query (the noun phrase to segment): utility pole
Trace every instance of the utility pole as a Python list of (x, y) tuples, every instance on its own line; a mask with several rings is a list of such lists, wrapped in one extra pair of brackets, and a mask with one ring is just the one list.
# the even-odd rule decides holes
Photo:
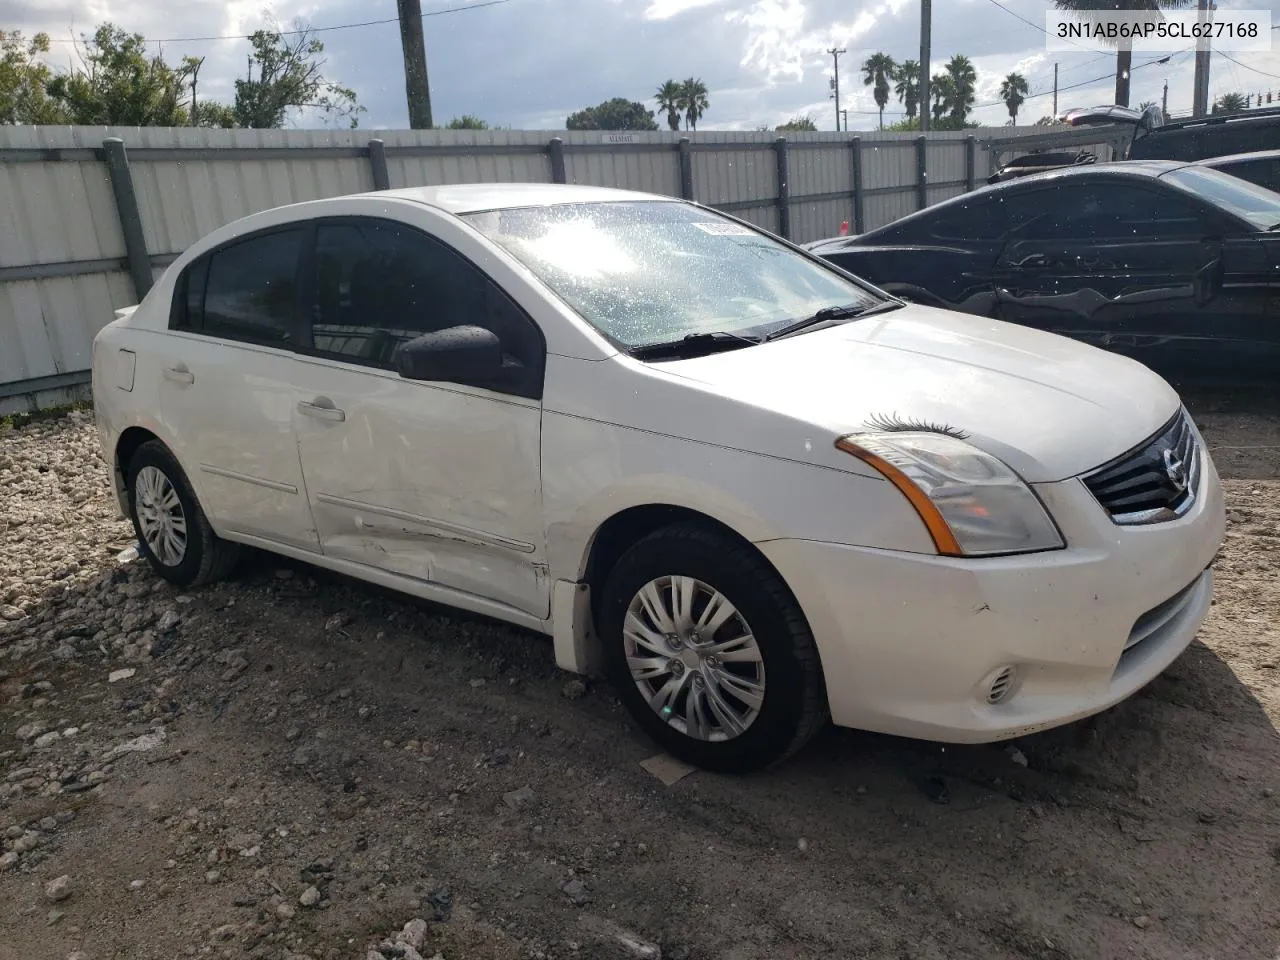
[(848, 130), (848, 110), (847, 108), (840, 111), (843, 116), (844, 126), (844, 131), (847, 132)]
[(1164, 80), (1162, 103), (1162, 120), (1167, 122), (1168, 118), (1168, 81), (1166, 77), (1165, 82)]
[(843, 48), (831, 48), (826, 51), (833, 57), (834, 67), (834, 74), (832, 86), (834, 93), (836, 116), (836, 127), (837, 133), (840, 129), (841, 123), (840, 91), (839, 86), (839, 57), (847, 51)]
[(1059, 64), (1055, 61), (1054, 66), (1053, 106), (1052, 116), (1056, 119), (1058, 115), (1058, 86)]
[(921, 0), (920, 63), (919, 102), (920, 128), (922, 132), (928, 131), (930, 126), (931, 107), (930, 88), (931, 26), (931, 0)]
[(420, 0), (397, 0), (404, 64), (409, 117), (411, 129), (429, 129), (433, 126), (431, 109), (421, 8)]
[[(1193, 104), (1193, 117), (1204, 117), (1209, 111), (1208, 95), (1209, 87), (1210, 42), (1207, 36), (1197, 41), (1197, 48), (1195, 56), (1195, 70)], [(1210, 7), (1209, 0), (1199, 0), (1198, 7), (1200, 24), (1206, 23)]]

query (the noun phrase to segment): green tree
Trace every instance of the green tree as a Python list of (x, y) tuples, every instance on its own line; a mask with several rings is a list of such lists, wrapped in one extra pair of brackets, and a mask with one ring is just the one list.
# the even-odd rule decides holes
[[(1082, 20), (1090, 20), (1102, 13), (1113, 14), (1119, 11), (1132, 11), (1140, 15), (1139, 19), (1147, 19), (1153, 15), (1157, 16), (1162, 8), (1169, 9), (1184, 8), (1194, 5), (1194, 0), (1053, 0), (1058, 9), (1077, 13)], [(1117, 48), (1115, 104), (1129, 106), (1130, 86), (1130, 74), (1132, 66), (1132, 48)]]
[[(338, 85), (324, 76), (323, 44), (305, 25), (297, 23), (294, 32), (287, 36), (277, 29), (255, 31), (250, 37), (251, 52), (248, 78), (236, 80), (234, 110), (237, 126), (255, 128), (283, 127), (288, 111), (313, 108), (329, 116), (347, 120), (353, 129), (357, 126), (359, 113), (364, 111), (353, 90)], [(257, 78), (252, 76), (256, 66)]]
[(937, 124), (947, 113), (954, 98), (954, 82), (949, 73), (939, 73), (932, 76), (930, 85), (931, 101), (931, 113), (935, 129)]
[(1247, 108), (1246, 96), (1238, 92), (1229, 92), (1221, 95), (1214, 102), (1212, 106), (1212, 113), (1217, 114), (1222, 113), (1227, 114), (1244, 112)]
[(59, 103), (47, 94), (47, 85), (53, 77), (52, 70), (38, 58), (49, 51), (51, 41), (46, 33), (38, 33), (28, 42), (20, 32), (7, 32), (0, 29), (0, 124), (52, 124), (65, 123), (66, 119)]
[(566, 128), (570, 130), (623, 130), (656, 131), (658, 128), (653, 111), (648, 109), (641, 103), (618, 97), (603, 102), (597, 106), (585, 108), (569, 116), (566, 121)]
[(894, 94), (903, 106), (908, 121), (914, 121), (919, 105), (920, 98), (919, 83), (920, 68), (918, 62), (912, 58), (899, 65), (895, 74)]
[(108, 22), (99, 26), (91, 37), (84, 37), (80, 66), (50, 79), (46, 88), (50, 97), (57, 102), (69, 123), (86, 125), (175, 126), (185, 125), (189, 116), (182, 102), (185, 95), (186, 77), (182, 70), (169, 66), (160, 54), (147, 58), (144, 38), (139, 34), (130, 34)]
[(482, 119), (470, 114), (465, 114), (460, 117), (454, 117), (446, 127), (446, 129), (465, 130), (486, 130), (490, 129), (489, 124)]
[(963, 126), (976, 98), (976, 72), (971, 61), (965, 56), (956, 54), (945, 65), (946, 76), (950, 79), (948, 94), (946, 101), (947, 113), (954, 122)]
[(785, 123), (781, 124), (774, 128), (776, 132), (817, 132), (817, 125), (810, 115), (804, 114), (792, 118)]
[(673, 131), (679, 131), (683, 109), (683, 85), (673, 79), (669, 79), (660, 85), (655, 96), (659, 111), (665, 112), (669, 129)]
[(1019, 73), (1011, 72), (1002, 81), (1000, 89), (1000, 96), (1007, 108), (1011, 118), (1011, 124), (1016, 125), (1018, 112), (1029, 93), (1029, 86), (1025, 77)]
[(689, 78), (681, 83), (680, 105), (684, 115), (687, 129), (696, 130), (697, 124), (703, 115), (709, 108), (709, 93), (704, 83), (698, 78)]
[(892, 84), (897, 76), (899, 68), (893, 58), (883, 52), (876, 52), (866, 59), (861, 67), (864, 85), (873, 87), (873, 96), (879, 110), (879, 127), (883, 129), (883, 112), (889, 100)]

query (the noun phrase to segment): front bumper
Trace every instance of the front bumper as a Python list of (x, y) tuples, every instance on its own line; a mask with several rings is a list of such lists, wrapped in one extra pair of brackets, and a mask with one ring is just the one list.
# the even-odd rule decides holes
[[(964, 559), (897, 552), (810, 541), (778, 540), (757, 544), (788, 583), (806, 615), (821, 654), (832, 718), (837, 725), (947, 742), (980, 744), (1025, 735), (1093, 715), (1129, 697), (1170, 665), (1192, 641), (1211, 604), (1213, 574), (1208, 568), (1222, 543), (1225, 521), (1220, 481), (1209, 457), (1203, 452), (1202, 491), (1194, 507), (1178, 520), (1142, 527), (1121, 527), (1111, 522), (1079, 479), (1036, 486), (1070, 545), (1064, 550), (1013, 557)], [(997, 703), (989, 702), (992, 681), (1007, 667), (1014, 668), (1007, 692)]]

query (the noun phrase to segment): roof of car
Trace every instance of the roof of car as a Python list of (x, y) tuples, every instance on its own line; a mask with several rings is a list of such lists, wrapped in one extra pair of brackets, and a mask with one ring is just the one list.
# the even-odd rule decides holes
[(541, 183), (472, 183), (448, 185), (415, 187), (378, 192), (376, 196), (410, 200), (433, 206), (453, 214), (463, 214), (487, 210), (575, 203), (633, 201), (642, 200), (671, 201), (675, 198), (636, 191), (590, 186)]
[(1220, 166), (1265, 159), (1280, 158), (1280, 150), (1261, 150), (1244, 153), (1212, 157), (1194, 161), (1194, 165), (1203, 166)]

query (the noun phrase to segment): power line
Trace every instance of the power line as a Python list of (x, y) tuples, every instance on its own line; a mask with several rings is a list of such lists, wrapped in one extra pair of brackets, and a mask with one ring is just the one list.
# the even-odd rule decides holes
[[(399, 17), (381, 19), (327, 26), (277, 31), (282, 36), (288, 36), (329, 32), (357, 28), (397, 23)], [(421, 17), (425, 18), (470, 11), (509, 3), (512, 0), (483, 0), (475, 3), (421, 13)], [(166, 44), (251, 39), (249, 34), (195, 37), (185, 37), (161, 39), (147, 39), (148, 43)], [(77, 43), (76, 39), (52, 39), (56, 43)]]
[[(989, 1), (1005, 12), (1049, 37), (1048, 31), (1042, 26), (1022, 16), (1000, 2), (1000, 0), (991, 0)], [(1083, 50), (1090, 49), (1072, 41), (1068, 41)]]
[(1213, 51), (1231, 62), (1246, 69), (1264, 76), (1276, 79), (1280, 79), (1280, 74), (1269, 73), (1242, 62), (1220, 50)]

